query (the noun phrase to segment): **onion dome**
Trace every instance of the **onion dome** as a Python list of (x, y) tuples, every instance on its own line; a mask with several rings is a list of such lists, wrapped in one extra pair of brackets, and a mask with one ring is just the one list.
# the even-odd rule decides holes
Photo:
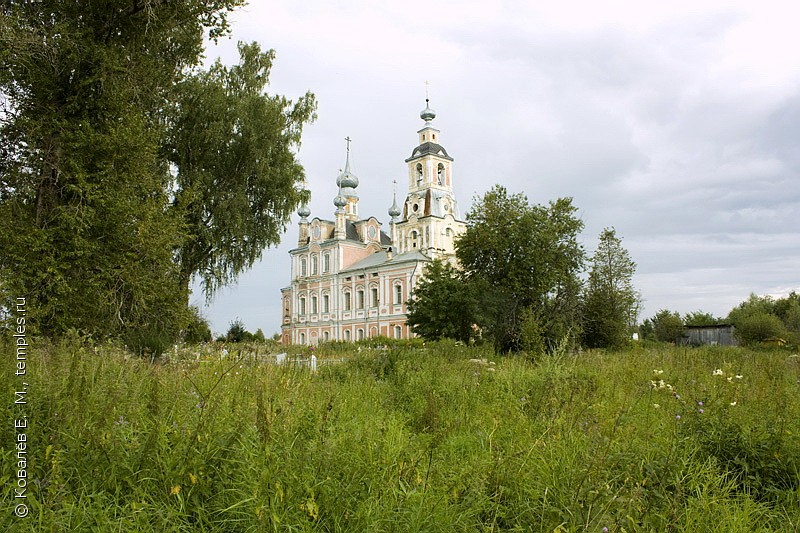
[(344, 189), (354, 189), (358, 187), (359, 181), (357, 177), (350, 171), (349, 156), (349, 152), (347, 158), (347, 159), (344, 171), (339, 174), (336, 181), (337, 186)]
[(301, 208), (297, 210), (299, 216), (303, 219), (305, 219), (309, 216), (310, 216), (311, 212), (308, 206), (304, 204)]
[(426, 122), (426, 124), (433, 120), (436, 116), (436, 112), (429, 107), (429, 99), (426, 98), (426, 108), (420, 113), (420, 117)]
[(333, 204), (337, 207), (337, 211), (341, 210), (342, 209), (347, 205), (347, 201), (345, 197), (344, 197), (342, 193), (341, 186), (340, 187), (339, 193), (334, 199)]
[[(396, 190), (393, 194), (393, 205), (389, 208), (388, 213), (393, 222), (399, 216), (401, 215), (401, 211), (396, 201)], [(395, 182), (394, 181), (396, 187), (396, 180)]]
[(392, 207), (389, 208), (389, 216), (393, 219), (399, 217), (402, 212), (398, 206), (397, 205), (397, 201), (396, 199), (393, 203), (392, 201)]
[(390, 208), (389, 207), (388, 213), (390, 217), (395, 218), (401, 215), (401, 211), (395, 200)]

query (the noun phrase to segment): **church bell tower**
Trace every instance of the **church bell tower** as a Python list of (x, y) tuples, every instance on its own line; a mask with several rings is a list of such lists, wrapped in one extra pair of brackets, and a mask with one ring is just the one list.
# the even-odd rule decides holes
[[(405, 160), (408, 170), (408, 195), (402, 209), (402, 219), (396, 223), (392, 233), (395, 246), (399, 254), (418, 251), (431, 257), (450, 256), (454, 253), (454, 237), (464, 231), (465, 225), (461, 219), (453, 188), (452, 159), (440, 142), (440, 131), (433, 126), (432, 121), (437, 117), (426, 98), (426, 108), (419, 114), (424, 123), (423, 128), (418, 131), (419, 144), (412, 152), (411, 157)], [(394, 217), (398, 210), (393, 204), (394, 213), (390, 208), (390, 216)]]

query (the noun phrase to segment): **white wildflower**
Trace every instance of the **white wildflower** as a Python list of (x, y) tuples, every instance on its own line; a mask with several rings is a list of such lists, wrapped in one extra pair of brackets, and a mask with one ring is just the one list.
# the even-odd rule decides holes
[(715, 369), (712, 373), (712, 375), (717, 376), (721, 376), (725, 373), (721, 370), (723, 369)]

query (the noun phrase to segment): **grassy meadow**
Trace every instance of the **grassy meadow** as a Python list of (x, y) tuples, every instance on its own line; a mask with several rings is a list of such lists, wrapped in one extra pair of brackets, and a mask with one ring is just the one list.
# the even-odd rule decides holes
[[(14, 351), (10, 343), (3, 347), (2, 395), (6, 406), (2, 435), (0, 531), (328, 531), (385, 532), (532, 531), (555, 532), (587, 531), (800, 532), (800, 359), (790, 351), (755, 351), (738, 348), (639, 346), (623, 352), (585, 352), (531, 360), (521, 356), (495, 357), (490, 351), (447, 343), (374, 347), (321, 346), (316, 353), (320, 363), (316, 373), (297, 365), (256, 364), (233, 348), (225, 358), (188, 349), (157, 365), (130, 355), (121, 348), (72, 340), (56, 345), (35, 345), (27, 356), (25, 405), (12, 402), (22, 380), (14, 374)], [(16, 419), (27, 415), (27, 518), (13, 516), (17, 478)], [(325, 365), (326, 358), (346, 358), (343, 363)]]

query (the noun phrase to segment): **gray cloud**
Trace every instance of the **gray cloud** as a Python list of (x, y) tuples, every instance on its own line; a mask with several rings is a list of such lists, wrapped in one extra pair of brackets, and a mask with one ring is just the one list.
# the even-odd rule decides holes
[[(307, 5), (252, 6), (235, 24), (235, 37), (278, 49), (271, 87), (290, 96), (313, 90), (320, 100), (319, 121), (307, 129), (300, 153), (312, 192), (312, 216), (331, 216), (337, 169), (344, 163), (344, 136), (353, 137), (353, 169), (360, 178), (361, 214), (387, 221), (392, 179), (398, 179), (398, 196), (406, 191), (405, 159), (415, 143), (426, 78), (432, 81), (431, 95), (444, 145), (455, 158), (456, 191), (465, 212), (474, 198), (498, 182), (540, 204), (560, 196), (572, 196), (586, 224), (585, 242), (590, 251), (601, 228), (614, 225), (639, 266), (636, 282), (645, 299), (645, 317), (664, 307), (684, 312), (701, 309), (723, 315), (752, 291), (761, 294), (800, 289), (800, 149), (800, 55), (800, 40), (789, 21), (791, 14), (770, 4), (707, 1), (642, 7), (637, 2), (619, 9), (579, 2), (567, 7), (491, 2), (386, 4), (311, 2)], [(265, 251), (264, 261), (233, 288), (219, 295), (207, 311), (217, 331), (237, 316), (270, 334), (279, 328), (279, 289), (289, 282), (288, 252), (297, 236), (293, 226), (279, 248)], [(225, 61), (236, 61), (228, 43), (219, 50)]]

